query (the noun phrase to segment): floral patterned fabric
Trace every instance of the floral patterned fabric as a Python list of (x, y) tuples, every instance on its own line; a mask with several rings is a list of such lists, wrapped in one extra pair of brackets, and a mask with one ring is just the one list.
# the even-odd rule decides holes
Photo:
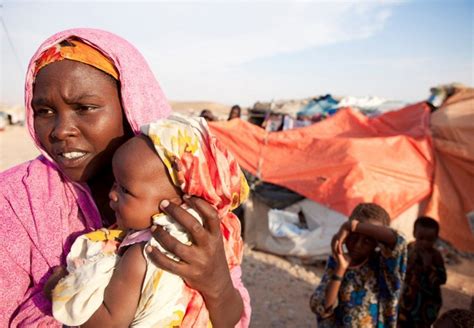
[(318, 327), (322, 328), (327, 327), (396, 327), (400, 294), (406, 271), (407, 249), (405, 239), (398, 235), (396, 245), (391, 249), (379, 243), (380, 251), (359, 268), (353, 269), (349, 268), (344, 275), (338, 295), (338, 304), (328, 313), (324, 310), (325, 293), (331, 277), (336, 268), (337, 262), (332, 256), (329, 257), (325, 272), (319, 285), (312, 296), (313, 300), (316, 304)]
[[(165, 119), (159, 120), (151, 124), (143, 126), (141, 131), (151, 139), (158, 154), (167, 168), (174, 184), (186, 194), (203, 198), (216, 208), (221, 219), (221, 228), (228, 265), (231, 270), (241, 264), (243, 252), (243, 243), (240, 233), (240, 222), (231, 211), (240, 205), (248, 196), (249, 189), (247, 182), (234, 157), (210, 132), (205, 120), (201, 118), (188, 118), (175, 114)], [(208, 312), (204, 305), (204, 300), (200, 294), (186, 286), (186, 292), (190, 299), (183, 322), (181, 327), (204, 327), (209, 324)]]

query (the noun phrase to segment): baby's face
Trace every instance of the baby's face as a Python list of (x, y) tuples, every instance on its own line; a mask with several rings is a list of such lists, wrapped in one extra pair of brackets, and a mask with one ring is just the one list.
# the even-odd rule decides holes
[(139, 230), (149, 228), (152, 223), (152, 216), (159, 212), (159, 203), (165, 199), (175, 202), (181, 199), (179, 193), (172, 183), (164, 165), (157, 154), (150, 146), (145, 138), (142, 136), (133, 138), (120, 147), (114, 155), (112, 163), (115, 180), (115, 182), (109, 194), (111, 208), (115, 211), (116, 220), (119, 227)]

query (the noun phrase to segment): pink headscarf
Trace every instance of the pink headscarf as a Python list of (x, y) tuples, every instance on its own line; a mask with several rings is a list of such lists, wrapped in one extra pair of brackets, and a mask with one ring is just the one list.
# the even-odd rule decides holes
[(35, 134), (33, 120), (32, 100), (35, 62), (44, 51), (66, 38), (75, 37), (96, 48), (111, 59), (119, 73), (122, 105), (128, 121), (134, 133), (138, 133), (141, 125), (168, 116), (171, 110), (152, 72), (142, 56), (130, 43), (111, 33), (94, 29), (71, 29), (56, 34), (45, 41), (31, 59), (26, 76), (25, 95), (26, 118), (28, 129), (42, 155), (35, 159), (12, 168), (0, 174), (0, 255), (4, 261), (0, 269), (0, 326), (60, 326), (51, 316), (51, 304), (43, 296), (42, 289), (52, 267), (61, 264), (70, 247), (72, 242), (77, 235), (101, 227), (101, 219), (87, 185), (70, 182), (58, 169), (56, 164), (41, 146)]
[(33, 89), (35, 62), (45, 50), (70, 37), (76, 37), (99, 50), (112, 61), (119, 72), (121, 98), (124, 111), (130, 125), (135, 134), (139, 133), (140, 126), (160, 118), (166, 117), (171, 113), (171, 109), (158, 83), (144, 58), (136, 48), (125, 40), (109, 32), (95, 29), (84, 29), (72, 29), (57, 33), (45, 41), (38, 49), (30, 61), (26, 76), (25, 91), (25, 102), (27, 126), (32, 137), (45, 157), (50, 158), (43, 150), (35, 134), (33, 123), (33, 111), (31, 104)]

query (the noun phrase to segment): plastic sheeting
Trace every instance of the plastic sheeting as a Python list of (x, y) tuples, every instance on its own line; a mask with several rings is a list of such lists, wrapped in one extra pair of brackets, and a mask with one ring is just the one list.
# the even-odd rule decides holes
[[(253, 193), (246, 204), (244, 234), (246, 243), (252, 248), (280, 255), (297, 256), (309, 260), (325, 260), (331, 252), (330, 244), (332, 237), (339, 229), (341, 225), (348, 217), (308, 199), (302, 200), (282, 210), (272, 209)], [(404, 236), (409, 241), (413, 240), (413, 224), (418, 215), (419, 204), (415, 204), (391, 221), (391, 226)], [(307, 227), (301, 227), (298, 215), (300, 211), (304, 214)]]
[(430, 194), (433, 169), (433, 160), (431, 140), (428, 126), (430, 111), (427, 105), (419, 103), (397, 111), (390, 112), (375, 118), (368, 118), (356, 110), (344, 109), (326, 120), (304, 128), (279, 132), (267, 132), (259, 127), (241, 120), (211, 123), (210, 128), (235, 156), (241, 166), (264, 181), (283, 186), (344, 215), (348, 215), (359, 202), (375, 202), (386, 208), (392, 219)]
[(439, 221), (441, 228), (440, 234), (442, 238), (448, 241), (460, 250), (474, 253), (474, 220), (469, 224), (469, 213), (474, 211), (474, 89), (470, 88), (457, 89), (455, 94), (447, 99), (440, 109), (431, 114), (431, 126), (434, 144), (436, 168), (432, 195), (425, 212)]

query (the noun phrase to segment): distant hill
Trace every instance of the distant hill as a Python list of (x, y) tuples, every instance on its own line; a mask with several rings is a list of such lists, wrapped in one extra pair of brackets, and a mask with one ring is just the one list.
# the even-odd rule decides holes
[(202, 101), (194, 101), (196, 102), (188, 101), (170, 101), (169, 103), (174, 111), (187, 115), (198, 116), (203, 109), (208, 109), (212, 111), (212, 113), (220, 119), (226, 119), (229, 113), (231, 106), (219, 103), (214, 102)]

